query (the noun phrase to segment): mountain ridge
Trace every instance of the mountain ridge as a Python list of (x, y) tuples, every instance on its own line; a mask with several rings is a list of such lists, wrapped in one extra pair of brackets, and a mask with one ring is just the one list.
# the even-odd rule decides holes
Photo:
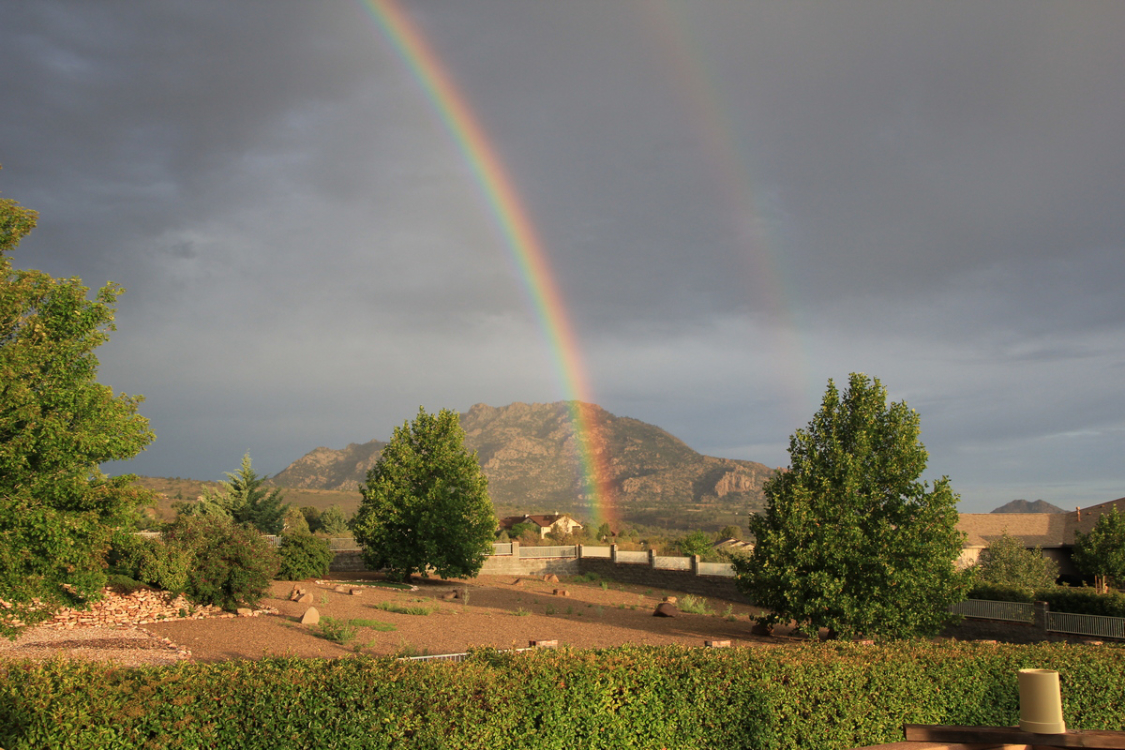
[[(742, 514), (761, 510), (765, 502), (760, 488), (776, 470), (758, 462), (705, 456), (659, 427), (628, 417), (619, 417), (591, 403), (582, 407), (615, 496), (615, 504), (621, 512), (670, 510), (691, 511), (709, 509)], [(519, 402), (500, 407), (477, 403), (459, 417), (466, 436), (466, 448), (474, 450), (489, 482), (489, 492), (498, 507), (521, 508), (527, 511), (583, 511), (590, 502), (579, 466), (578, 443), (570, 417), (570, 403), (530, 404)], [(354, 490), (377, 460), (386, 441), (374, 440), (361, 444), (352, 443), (339, 450), (319, 446), (271, 478), (272, 485), (309, 489)]]

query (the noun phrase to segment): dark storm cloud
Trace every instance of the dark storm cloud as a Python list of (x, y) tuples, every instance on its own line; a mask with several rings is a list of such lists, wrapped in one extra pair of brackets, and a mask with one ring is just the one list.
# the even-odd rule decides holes
[[(1125, 5), (1089, 2), (735, 2), (535, 3), (475, 0), (465, 3), (404, 2), (492, 139), (547, 249), (602, 406), (664, 427), (700, 450), (783, 465), (788, 434), (812, 415), (828, 378), (869, 371), (921, 412), (932, 468), (969, 487), (979, 510), (1018, 495), (1096, 503), (1117, 482), (1125, 432), (1121, 371), (1125, 361), (1125, 154), (1119, 143), (1125, 128)], [(248, 449), (271, 472), (313, 447), (381, 437), (418, 407), (554, 400), (562, 395), (529, 295), (474, 176), (416, 82), (359, 2), (0, 2), (0, 192), (42, 212), (40, 226), (16, 255), (17, 264), (127, 286), (102, 374), (116, 389), (144, 393), (159, 441), (135, 465), (148, 473), (217, 476)]]

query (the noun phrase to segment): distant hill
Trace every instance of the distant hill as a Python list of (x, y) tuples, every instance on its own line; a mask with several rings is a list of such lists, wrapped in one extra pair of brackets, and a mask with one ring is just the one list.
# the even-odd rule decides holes
[(1042, 500), (1030, 501), (1022, 499), (1016, 499), (990, 512), (993, 513), (1064, 513), (1068, 511)]
[[(591, 426), (602, 438), (608, 470), (617, 495), (617, 507), (624, 518), (667, 524), (694, 512), (712, 517), (738, 515), (763, 509), (762, 485), (776, 470), (755, 462), (704, 456), (659, 427), (626, 417), (619, 417), (593, 405)], [(468, 449), (477, 451), (495, 506), (526, 512), (582, 512), (587, 506), (582, 479), (577, 468), (576, 442), (566, 402), (546, 404), (515, 403), (499, 408), (478, 403), (460, 417)], [(330, 490), (353, 490), (374, 464), (386, 442), (375, 440), (362, 444), (351, 444), (341, 450), (317, 447), (271, 479), (276, 486)]]

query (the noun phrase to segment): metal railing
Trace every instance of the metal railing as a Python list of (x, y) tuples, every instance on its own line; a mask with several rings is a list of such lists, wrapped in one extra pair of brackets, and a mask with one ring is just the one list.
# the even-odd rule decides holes
[(521, 559), (549, 558), (577, 558), (577, 546), (570, 545), (568, 546), (521, 546), (519, 550), (519, 555)]
[(493, 555), (502, 556), (508, 556), (512, 555), (512, 543), (493, 543)]
[(649, 555), (647, 551), (626, 551), (618, 550), (616, 557), (617, 563), (648, 563)]
[(671, 570), (691, 570), (691, 558), (687, 557), (657, 556), (654, 559), (654, 567), (658, 569)]
[(587, 546), (583, 545), (582, 550), (582, 556), (585, 558), (611, 558), (611, 548), (607, 546)]
[(951, 606), (951, 611), (967, 617), (1029, 623), (1034, 622), (1034, 605), (1028, 603), (981, 600), (974, 600), (970, 599), (958, 603)]
[(1051, 632), (1103, 637), (1119, 639), (1125, 639), (1125, 618), (1047, 611), (1047, 630)]
[[(432, 655), (424, 655), (404, 657), (399, 657), (398, 661), (437, 661), (460, 662), (467, 660), (470, 656), (470, 652), (455, 653)], [(536, 650), (536, 647), (525, 647), (527, 648), (504, 649), (501, 653), (521, 653)]]

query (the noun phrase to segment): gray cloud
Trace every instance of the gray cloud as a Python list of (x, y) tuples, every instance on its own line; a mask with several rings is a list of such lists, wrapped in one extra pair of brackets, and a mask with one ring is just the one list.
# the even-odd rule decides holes
[[(933, 472), (950, 474), (970, 509), (985, 510), (1020, 495), (1072, 507), (1121, 495), (1122, 357), (1125, 341), (1125, 209), (1123, 5), (1112, 3), (839, 2), (557, 3), (476, 0), (467, 4), (403, 3), (475, 111), (535, 223), (576, 329), (598, 401), (613, 412), (655, 422), (703, 451), (783, 465), (789, 433), (811, 418), (827, 380), (858, 370), (874, 374), (921, 412)], [(474, 176), (411, 74), (358, 2), (0, 2), (0, 98), (0, 191), (41, 212), (40, 226), (17, 252), (16, 263), (99, 284), (123, 282), (117, 333), (102, 355), (104, 379), (119, 390), (144, 393), (159, 440), (132, 467), (146, 473), (217, 477), (249, 449), (263, 468), (274, 472), (310, 448), (382, 437), (417, 408), (558, 399), (563, 393), (521, 277)]]

